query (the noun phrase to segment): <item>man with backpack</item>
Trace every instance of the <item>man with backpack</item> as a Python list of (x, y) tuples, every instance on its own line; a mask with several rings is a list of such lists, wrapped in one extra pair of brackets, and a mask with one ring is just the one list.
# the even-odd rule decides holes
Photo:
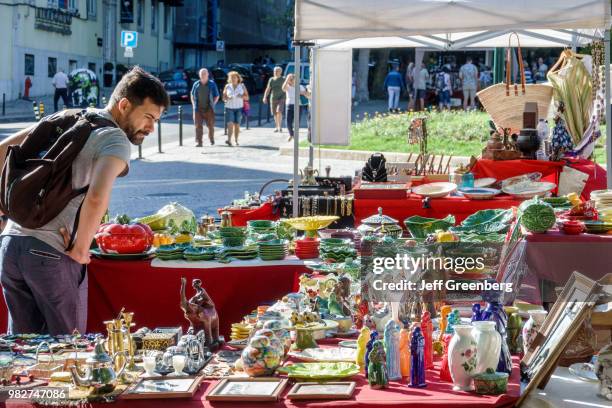
[(436, 91), (438, 95), (439, 109), (450, 109), (451, 105), (451, 97), (452, 85), (448, 67), (444, 66), (441, 71), (437, 74), (436, 79)]
[(155, 123), (169, 104), (169, 99), (161, 81), (138, 67), (134, 67), (117, 85), (105, 109), (89, 109), (85, 112), (70, 110), (45, 118), (40, 122), (0, 142), (0, 162), (2, 169), (0, 184), (0, 208), (10, 219), (0, 238), (0, 278), (9, 312), (9, 333), (47, 333), (54, 335), (71, 333), (75, 328), (82, 333), (86, 330), (87, 302), (87, 287), (86, 264), (90, 262), (89, 247), (109, 204), (111, 191), (116, 178), (128, 174), (131, 149), (130, 144), (139, 145), (149, 133), (153, 132)]

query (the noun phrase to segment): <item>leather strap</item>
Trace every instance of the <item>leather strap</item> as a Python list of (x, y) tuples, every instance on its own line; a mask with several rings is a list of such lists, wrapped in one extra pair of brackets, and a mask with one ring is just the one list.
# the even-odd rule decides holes
[[(506, 96), (510, 96), (511, 71), (512, 51), (511, 41), (513, 35), (516, 36), (518, 46), (517, 53), (518, 60), (519, 66), (519, 70), (521, 81), (522, 94), (524, 95), (526, 91), (526, 84), (523, 59), (518, 33), (514, 32), (509, 35), (509, 42), (508, 47), (506, 50)], [(516, 96), (518, 96), (518, 86), (516, 82), (514, 84), (514, 91)]]

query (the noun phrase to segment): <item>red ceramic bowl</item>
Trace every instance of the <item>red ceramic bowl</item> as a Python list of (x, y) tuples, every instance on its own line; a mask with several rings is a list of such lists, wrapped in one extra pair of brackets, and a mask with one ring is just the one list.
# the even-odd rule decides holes
[(572, 235), (577, 235), (583, 232), (585, 229), (584, 223), (581, 222), (577, 220), (564, 220), (561, 225), (561, 229), (565, 234)]

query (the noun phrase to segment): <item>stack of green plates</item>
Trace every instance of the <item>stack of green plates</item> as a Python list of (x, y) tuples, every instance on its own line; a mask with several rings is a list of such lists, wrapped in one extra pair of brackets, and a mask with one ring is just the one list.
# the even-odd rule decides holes
[(165, 260), (174, 260), (183, 259), (183, 253), (187, 247), (180, 244), (172, 244), (170, 245), (163, 245), (156, 249), (155, 254), (158, 259)]
[(350, 258), (355, 259), (357, 256), (357, 251), (355, 250), (353, 241), (349, 239), (333, 238), (326, 238), (320, 240), (320, 258), (323, 260), (333, 260), (336, 262), (344, 262), (346, 258)]
[(238, 247), (224, 247), (217, 251), (217, 259), (221, 261), (228, 261), (232, 258), (242, 260), (255, 259), (257, 256), (257, 246), (240, 246)]
[(186, 249), (183, 253), (183, 258), (188, 261), (201, 261), (214, 260), (216, 253), (216, 247), (199, 247), (191, 246)]
[(592, 220), (584, 220), (584, 224), (588, 233), (597, 234), (605, 234), (612, 230), (612, 223), (602, 221)]
[(243, 245), (246, 237), (246, 230), (241, 227), (221, 227), (219, 230), (220, 236), (225, 247), (239, 247)]
[(258, 252), (261, 259), (265, 261), (280, 260), (285, 259), (288, 253), (288, 241), (279, 239), (274, 239), (276, 240), (264, 241), (258, 243), (259, 248)]
[(275, 221), (265, 220), (251, 220), (247, 222), (247, 231), (249, 235), (258, 234), (276, 234), (277, 230), (277, 224)]

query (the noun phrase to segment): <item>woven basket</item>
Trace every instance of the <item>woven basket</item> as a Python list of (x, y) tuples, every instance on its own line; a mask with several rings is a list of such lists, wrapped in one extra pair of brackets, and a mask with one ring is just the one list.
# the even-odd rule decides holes
[(520, 90), (519, 84), (515, 84), (511, 90), (511, 44), (509, 44), (506, 55), (506, 82), (493, 85), (477, 93), (478, 98), (487, 112), (491, 117), (496, 126), (503, 128), (510, 128), (512, 133), (518, 133), (523, 127), (523, 113), (526, 102), (533, 102), (537, 103), (538, 109), (538, 117), (544, 118), (548, 115), (548, 111), (552, 100), (553, 90), (552, 86), (545, 84), (525, 84), (525, 80), (524, 67), (519, 39), (517, 33), (512, 33), (509, 38), (510, 43), (512, 35), (516, 35), (518, 43), (518, 58), (520, 77)]

